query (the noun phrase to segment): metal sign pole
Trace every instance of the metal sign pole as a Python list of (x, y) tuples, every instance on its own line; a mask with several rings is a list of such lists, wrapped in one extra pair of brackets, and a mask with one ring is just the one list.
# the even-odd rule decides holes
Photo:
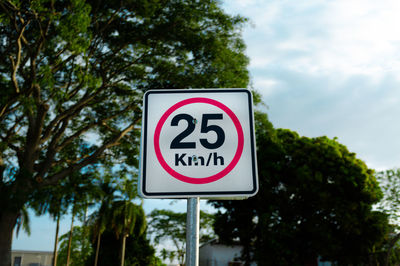
[(199, 266), (199, 222), (200, 218), (199, 197), (192, 197), (187, 199), (187, 210), (186, 233), (186, 266)]

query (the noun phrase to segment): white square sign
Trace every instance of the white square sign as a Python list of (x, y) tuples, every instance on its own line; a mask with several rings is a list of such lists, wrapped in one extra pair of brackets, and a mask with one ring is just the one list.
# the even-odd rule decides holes
[(152, 90), (145, 93), (143, 103), (139, 188), (139, 192), (143, 197), (151, 198), (219, 197), (247, 197), (255, 195), (258, 190), (252, 99), (251, 91), (244, 89), (191, 89), (189, 90)]

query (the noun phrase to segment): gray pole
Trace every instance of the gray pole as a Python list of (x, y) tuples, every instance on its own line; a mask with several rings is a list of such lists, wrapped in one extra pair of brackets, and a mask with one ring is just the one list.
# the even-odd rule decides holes
[(200, 214), (199, 201), (199, 197), (187, 198), (187, 210), (186, 233), (186, 266), (199, 266), (199, 226)]

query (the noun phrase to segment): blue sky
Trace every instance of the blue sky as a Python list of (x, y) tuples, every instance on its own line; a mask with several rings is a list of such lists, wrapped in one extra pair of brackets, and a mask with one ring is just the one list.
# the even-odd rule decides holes
[(229, 1), (225, 8), (231, 13), (239, 13), (249, 18), (251, 26), (245, 27), (244, 38), (247, 44), (247, 53), (251, 60), (250, 69), (253, 85), (263, 96), (264, 101), (268, 106), (268, 114), (275, 127), (286, 128), (297, 131), (302, 135), (310, 137), (325, 135), (329, 137), (336, 137), (371, 168), (380, 170), (400, 166), (400, 118), (400, 73), (400, 18), (398, 14), (400, 10), (400, 2), (387, 0), (380, 1), (336, 0), (332, 1), (312, 0), (289, 1), (281, 0), (259, 1), (255, 0), (241, 1)]
[[(400, 2), (396, 0), (334, 0), (330, 1), (316, 0), (230, 0), (222, 4), (229, 14), (240, 14), (249, 18), (250, 22), (243, 30), (243, 36), (247, 46), (247, 54), (251, 60), (249, 68), (252, 79), (252, 86), (261, 93), (268, 107), (266, 111), (275, 127), (291, 129), (304, 136), (313, 137), (325, 135), (332, 138), (336, 137), (361, 159), (365, 161), (370, 168), (382, 170), (400, 166), (400, 28)], [(32, 218), (32, 235), (28, 238), (23, 232), (14, 242), (13, 249), (52, 250), (54, 241), (55, 224), (47, 217)], [(178, 201), (171, 205), (167, 200), (145, 200), (144, 206), (147, 212), (154, 208), (169, 208), (178, 211), (185, 211), (186, 205), (185, 201)], [(62, 223), (62, 233), (68, 231), (70, 221), (67, 216)], [(202, 209), (207, 208), (202, 202)]]

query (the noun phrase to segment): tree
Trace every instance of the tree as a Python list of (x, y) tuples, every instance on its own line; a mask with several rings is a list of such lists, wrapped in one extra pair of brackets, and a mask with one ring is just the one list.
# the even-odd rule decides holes
[[(146, 237), (146, 232), (140, 236), (133, 234), (129, 235), (126, 239), (126, 248), (125, 265), (127, 266), (148, 265), (161, 266), (162, 264), (160, 260), (155, 256), (155, 252), (154, 248), (150, 245), (149, 241)], [(102, 235), (102, 243), (99, 250), (99, 258), (98, 265), (100, 266), (119, 265), (120, 253), (120, 249), (115, 247), (120, 246), (122, 240), (117, 238), (114, 232), (107, 228)], [(94, 261), (94, 256), (93, 253), (85, 265), (92, 266)], [(93, 249), (95, 248), (95, 243), (92, 241)]]
[(105, 173), (106, 182), (101, 184), (101, 191), (108, 194), (103, 194), (102, 204), (100, 206), (99, 210), (92, 215), (93, 232), (97, 237), (97, 243), (95, 259), (95, 266), (98, 262), (98, 258), (100, 245), (100, 237), (107, 227), (108, 229), (114, 232), (116, 238), (121, 240), (120, 259), (120, 265), (123, 266), (125, 261), (125, 256), (126, 238), (133, 234), (138, 237), (144, 233), (147, 226), (146, 219), (142, 206), (137, 205), (131, 202), (137, 197), (137, 189), (135, 181), (125, 176), (125, 171), (114, 171), (115, 174), (121, 175), (121, 182), (115, 186), (109, 182), (109, 174)]
[[(97, 211), (93, 212), (90, 217), (89, 222), (93, 246), (96, 250), (95, 254), (88, 261), (87, 265), (92, 265), (93, 260), (95, 265), (116, 265), (118, 260), (120, 265), (131, 265), (132, 261), (153, 261), (154, 250), (148, 244), (145, 234), (147, 225), (145, 215), (141, 205), (134, 204), (132, 201), (137, 198), (137, 189), (135, 180), (127, 176), (125, 169), (106, 169), (102, 174), (103, 181), (99, 184), (101, 203)], [(134, 244), (139, 250), (144, 249), (146, 254), (140, 255), (135, 255), (129, 254), (125, 256), (127, 241)], [(103, 245), (110, 248), (110, 244), (106, 241), (111, 241), (114, 245), (111, 252), (104, 251)], [(103, 234), (106, 234), (106, 239), (101, 241), (102, 245), (99, 244)], [(132, 240), (132, 238), (140, 238), (140, 240)], [(115, 175), (120, 178), (114, 179)], [(120, 246), (119, 250), (116, 246)], [(112, 256), (107, 258), (104, 256)]]
[(117, 238), (121, 240), (120, 265), (124, 266), (125, 256), (126, 242), (126, 238), (133, 234), (138, 237), (142, 235), (145, 231), (147, 225), (146, 222), (146, 218), (142, 207), (135, 204), (127, 200), (121, 200), (113, 202), (112, 207), (112, 212), (110, 218), (110, 228), (115, 234)]
[[(133, 234), (139, 237), (145, 233), (147, 227), (147, 223), (146, 218), (142, 205), (137, 205), (132, 202), (137, 196), (137, 189), (136, 182), (132, 179), (126, 178), (120, 183), (119, 188), (122, 193), (122, 200), (113, 201), (111, 205), (111, 210), (109, 213), (110, 229), (113, 230), (117, 238), (117, 239), (121, 239), (120, 266), (124, 266), (125, 260), (126, 238)], [(124, 171), (121, 172), (124, 174)]]
[[(80, 266), (85, 265), (86, 260), (90, 257), (93, 252), (92, 246), (90, 245), (90, 241), (89, 237), (85, 235), (85, 229), (81, 226), (76, 226), (72, 228), (74, 233), (68, 232), (60, 237), (60, 243), (59, 258), (57, 264), (59, 266), (63, 266), (67, 265), (67, 261), (71, 260), (69, 266)], [(70, 242), (70, 237), (72, 234), (72, 239)], [(68, 259), (69, 255), (72, 258)], [(68, 254), (71, 253), (71, 255)]]
[[(377, 178), (379, 182), (383, 192), (383, 196), (382, 200), (378, 203), (378, 209), (382, 211), (388, 215), (390, 222), (393, 227), (389, 238), (384, 248), (386, 252), (385, 261), (385, 265), (391, 265), (391, 263), (397, 263), (400, 261), (398, 256), (393, 257), (392, 252), (398, 243), (400, 236), (400, 225), (399, 227), (400, 217), (399, 211), (400, 207), (400, 169), (389, 169), (391, 170), (382, 171), (377, 173)], [(399, 248), (397, 245), (397, 249)]]
[[(12, 234), (20, 210), (31, 198), (33, 193), (51, 185), (58, 185), (60, 181), (94, 163), (137, 165), (142, 93), (147, 90), (165, 88), (246, 87), (248, 83), (247, 58), (244, 54), (245, 46), (240, 35), (240, 27), (246, 19), (225, 14), (216, 0), (199, 1), (111, 0), (104, 1), (92, 0), (28, 1), (6, 0), (0, 2), (0, 136), (0, 236), (0, 266), (9, 265)], [(88, 149), (80, 149), (87, 144)]]
[[(186, 213), (177, 213), (170, 210), (159, 210), (155, 209), (149, 214), (150, 222), (150, 232), (154, 237), (154, 242), (159, 245), (161, 241), (167, 240), (172, 241), (175, 250), (163, 250), (161, 255), (165, 258), (168, 257), (171, 261), (176, 257), (178, 260), (180, 265), (184, 265), (185, 259), (186, 235)], [(199, 242), (204, 243), (214, 238), (214, 234), (212, 229), (212, 225), (214, 221), (214, 216), (200, 210), (200, 223)]]
[(376, 247), (380, 247), (388, 228), (386, 214), (372, 210), (372, 205), (378, 201), (382, 195), (373, 172), (360, 160), (343, 145), (334, 140), (324, 137), (309, 138), (300, 136), (292, 131), (280, 129), (274, 130), (265, 115), (257, 114), (257, 154), (260, 189), (255, 197), (242, 201), (213, 201), (214, 207), (223, 208), (225, 212), (217, 212), (215, 231), (222, 242), (231, 243), (238, 239), (244, 248), (242, 259), (248, 263), (254, 260), (261, 265), (302, 265), (316, 261), (319, 256), (323, 259), (346, 265), (350, 264), (357, 265), (368, 261), (368, 257)]
[(96, 239), (96, 249), (94, 262), (94, 266), (97, 266), (98, 262), (99, 250), (100, 252), (101, 237), (102, 233), (106, 230), (110, 211), (111, 213), (112, 202), (116, 199), (120, 198), (114, 194), (117, 190), (110, 181), (106, 179), (105, 182), (100, 183), (101, 197), (101, 204), (98, 210), (93, 213), (90, 218), (93, 229), (93, 234)]
[[(70, 246), (72, 243), (72, 236), (74, 225), (74, 220), (78, 217), (84, 224), (86, 219), (85, 216), (89, 203), (98, 197), (97, 187), (98, 169), (91, 167), (87, 167), (84, 174), (77, 172), (70, 175), (56, 186), (47, 186), (40, 190), (33, 193), (32, 198), (29, 203), (30, 207), (34, 209), (37, 215), (42, 215), (47, 213), (57, 222), (54, 248), (53, 265), (57, 265), (58, 253), (57, 255), (59, 223), (61, 216), (65, 215), (70, 210), (72, 215), (70, 230), (69, 244), (67, 251), (67, 265), (69, 264)], [(85, 226), (82, 230), (86, 230)], [(84, 235), (85, 231), (81, 234)]]
[[(93, 196), (93, 194), (96, 194), (96, 187), (91, 183), (85, 184), (84, 180), (90, 180), (89, 178), (85, 178), (82, 180), (79, 179), (86, 176), (84, 175), (88, 174), (90, 175), (90, 172), (82, 175), (77, 175), (78, 178), (72, 178), (68, 187), (72, 190), (69, 196), (72, 202), (71, 213), (71, 221), (68, 244), (66, 265), (70, 266), (70, 257), (72, 248), (71, 247), (73, 235), (74, 222), (75, 218), (80, 216), (84, 218), (82, 220), (84, 225), (86, 224), (86, 214), (89, 202)], [(85, 235), (86, 233), (86, 227), (84, 226), (83, 225), (82, 230), (81, 238), (86, 239)], [(82, 247), (83, 250), (86, 247)]]
[(31, 205), (35, 210), (37, 215), (42, 215), (48, 213), (53, 219), (56, 223), (55, 241), (54, 245), (52, 265), (57, 265), (58, 254), (59, 232), (59, 227), (61, 216), (67, 213), (70, 202), (69, 203), (70, 197), (65, 195), (65, 186), (52, 186), (42, 190), (38, 191), (34, 194), (34, 198), (41, 199), (39, 200), (34, 200)]

